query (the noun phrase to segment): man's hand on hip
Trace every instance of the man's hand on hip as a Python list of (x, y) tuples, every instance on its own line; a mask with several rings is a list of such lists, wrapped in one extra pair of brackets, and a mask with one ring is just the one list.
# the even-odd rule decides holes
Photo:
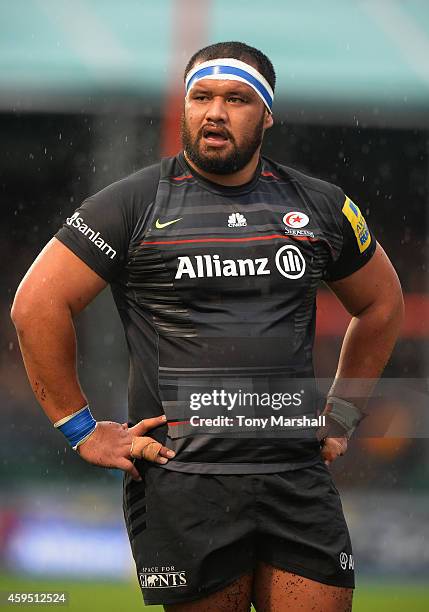
[(133, 459), (144, 459), (157, 463), (164, 464), (175, 456), (174, 452), (152, 438), (144, 435), (152, 429), (166, 423), (165, 415), (156, 417), (142, 420), (134, 426), (129, 428), (127, 424), (121, 424), (109, 421), (98, 422), (94, 433), (84, 442), (77, 449), (82, 458), (92, 464), (108, 468), (116, 468), (121, 469), (129, 473), (134, 480), (141, 480), (138, 470), (134, 467)]
[(328, 467), (337, 457), (344, 455), (347, 450), (347, 445), (348, 441), (346, 436), (342, 437), (327, 437), (322, 440), (322, 445), (321, 452), (322, 458)]
[(348, 440), (343, 428), (335, 421), (330, 418), (329, 415), (331, 409), (328, 405), (322, 413), (325, 417), (325, 425), (318, 429), (317, 436), (321, 445), (321, 452), (322, 458), (327, 466), (340, 456), (344, 455), (347, 450)]

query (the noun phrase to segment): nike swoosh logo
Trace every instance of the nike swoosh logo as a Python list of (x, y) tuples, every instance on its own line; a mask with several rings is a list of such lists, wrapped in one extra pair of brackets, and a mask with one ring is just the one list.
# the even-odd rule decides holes
[(183, 218), (179, 218), (177, 219), (163, 223), (160, 222), (158, 218), (156, 221), (155, 227), (158, 229), (162, 229), (181, 220)]

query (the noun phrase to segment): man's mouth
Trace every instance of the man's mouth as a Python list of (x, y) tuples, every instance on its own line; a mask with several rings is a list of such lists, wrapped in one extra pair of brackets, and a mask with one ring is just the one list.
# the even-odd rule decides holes
[(229, 139), (227, 132), (219, 128), (205, 127), (202, 131), (202, 137), (205, 142), (210, 146), (223, 146)]

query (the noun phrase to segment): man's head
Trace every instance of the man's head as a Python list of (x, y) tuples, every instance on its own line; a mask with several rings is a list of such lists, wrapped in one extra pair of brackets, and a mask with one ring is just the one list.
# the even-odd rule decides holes
[(184, 149), (189, 160), (203, 171), (215, 174), (231, 174), (244, 168), (259, 152), (265, 130), (272, 125), (271, 105), (275, 82), (275, 73), (271, 62), (262, 52), (238, 41), (214, 44), (204, 48), (193, 55), (185, 69), (185, 80), (187, 92), (182, 123), (182, 137)]

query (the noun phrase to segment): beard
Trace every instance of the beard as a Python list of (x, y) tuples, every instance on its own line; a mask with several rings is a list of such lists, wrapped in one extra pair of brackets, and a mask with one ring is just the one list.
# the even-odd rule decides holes
[(195, 138), (193, 139), (185, 118), (183, 113), (181, 120), (181, 136), (183, 148), (187, 156), (197, 167), (206, 172), (221, 175), (225, 175), (234, 173), (244, 168), (250, 161), (258, 148), (262, 142), (264, 131), (264, 112), (259, 121), (251, 133), (245, 135), (242, 144), (238, 147), (234, 136), (228, 131), (223, 128), (232, 146), (232, 150), (228, 152), (214, 150), (203, 150), (201, 146), (203, 137), (203, 127), (199, 130)]

